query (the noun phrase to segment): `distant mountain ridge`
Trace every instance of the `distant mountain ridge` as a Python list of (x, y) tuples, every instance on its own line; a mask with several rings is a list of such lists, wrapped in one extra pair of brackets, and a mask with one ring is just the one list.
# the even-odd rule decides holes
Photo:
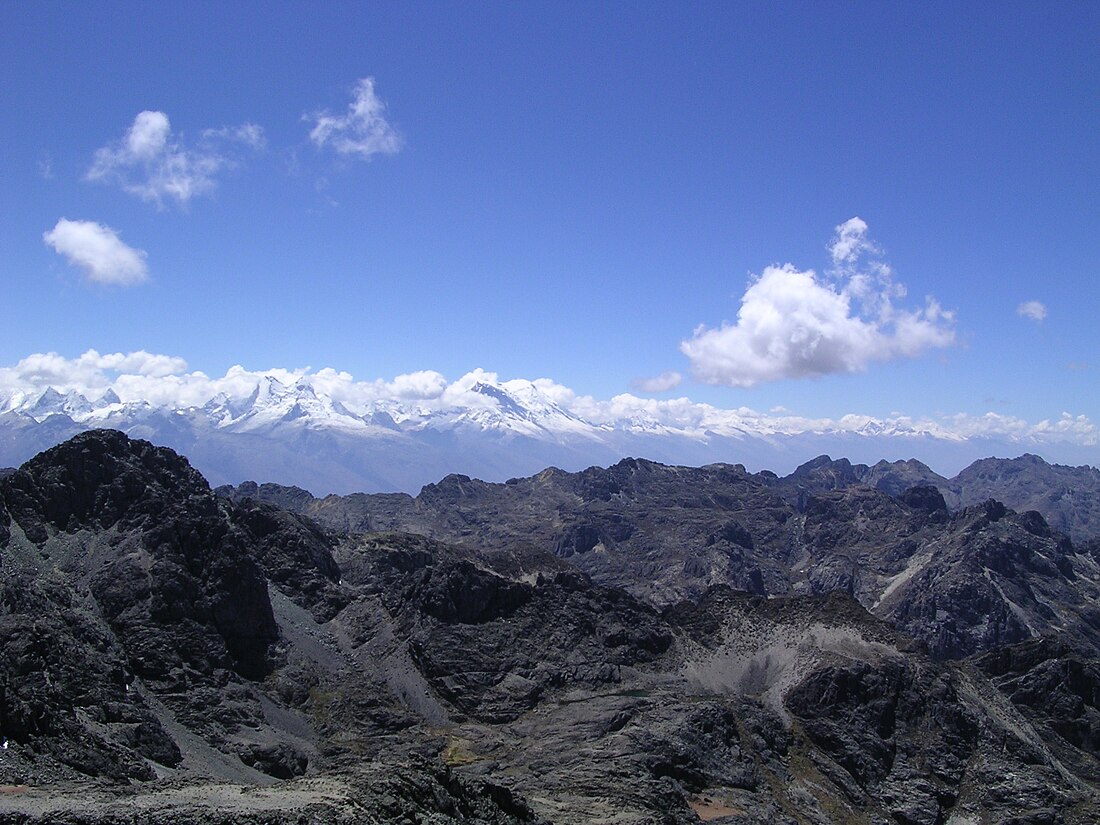
[(74, 391), (63, 393), (51, 387), (36, 392), (0, 390), (0, 465), (18, 465), (38, 452), (88, 429), (111, 428), (183, 451), (215, 485), (253, 478), (304, 487), (315, 492), (414, 491), (453, 472), (494, 481), (535, 473), (550, 465), (574, 471), (636, 455), (668, 464), (693, 465), (727, 462), (758, 468), (793, 469), (812, 455), (827, 453), (869, 462), (897, 454), (919, 458), (926, 465), (957, 468), (984, 456), (1041, 450), (1048, 459), (1059, 460), (1059, 441), (966, 435), (929, 422), (849, 416), (834, 422), (759, 415), (747, 410), (725, 410), (687, 403), (680, 412), (658, 411), (641, 399), (598, 415), (568, 407), (541, 383), (524, 380), (499, 381), (485, 374), (463, 386), (450, 400), (385, 397), (355, 403), (333, 397), (313, 375), (286, 382), (267, 374), (235, 395), (223, 391), (189, 405), (123, 399), (112, 389), (93, 399)]
[[(1051, 527), (1079, 543), (1100, 537), (1100, 471), (1089, 467), (1071, 467), (1049, 464), (1037, 456), (1026, 454), (1016, 459), (984, 459), (976, 462), (952, 478), (945, 478), (915, 459), (861, 465), (823, 455), (804, 463), (783, 478), (768, 470), (750, 474), (742, 465), (707, 465), (698, 468), (668, 467), (685, 478), (705, 479), (708, 475), (736, 477), (755, 490), (771, 493), (800, 508), (809, 497), (863, 486), (896, 497), (915, 487), (928, 486), (936, 488), (951, 511), (973, 506), (994, 498), (1016, 511), (1037, 511)], [(485, 482), (455, 473), (424, 487), (418, 495), (361, 493), (318, 497), (299, 487), (250, 481), (221, 488), (228, 496), (254, 498), (310, 516), (334, 529), (355, 531), (369, 529), (425, 529), (425, 523), (405, 523), (395, 514), (408, 511), (410, 518), (424, 520), (441, 490), (462, 489), (475, 499), (499, 497), (507, 491), (544, 486), (547, 480), (570, 478), (584, 479), (615, 470), (592, 467), (573, 475), (552, 467), (530, 477), (509, 479), (505, 484)], [(662, 466), (658, 463), (627, 458), (614, 466)], [(696, 492), (705, 503), (707, 491)]]

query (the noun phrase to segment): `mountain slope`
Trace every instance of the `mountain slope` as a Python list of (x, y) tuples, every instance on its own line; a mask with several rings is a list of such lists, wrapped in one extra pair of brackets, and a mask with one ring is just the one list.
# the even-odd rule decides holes
[[(914, 534), (948, 542), (983, 536), (977, 557), (1032, 535), (1018, 579), (1047, 600), (1059, 591), (1039, 580), (1059, 576), (1033, 560), (1070, 546), (1030, 517), (967, 511), (952, 518), (928, 490), (895, 498), (862, 487), (811, 496), (801, 511), (773, 485), (731, 466), (689, 470), (638, 462), (493, 486), (452, 477), (414, 499), (388, 497), (389, 517), (416, 512), (465, 535), (457, 545), (402, 532), (328, 534), (306, 519), (255, 500), (218, 498), (187, 462), (171, 452), (109, 431), (81, 434), (0, 480), (0, 627), (5, 655), (0, 656), (0, 821), (105, 823), (132, 816), (155, 822), (399, 822), (412, 816), (435, 822), (694, 822), (723, 816), (746, 823), (967, 822), (1092, 822), (1100, 813), (1091, 711), (1072, 705), (1096, 679), (1079, 648), (1053, 648), (1039, 655), (993, 647), (1000, 658), (945, 664), (844, 592), (811, 584), (833, 579), (829, 559), (868, 556), (898, 565), (863, 543), (889, 522), (895, 550)], [(645, 546), (668, 532), (696, 548), (751, 559), (793, 582), (785, 595), (763, 598), (714, 583), (662, 608), (650, 599), (594, 581), (570, 565), (599, 555), (617, 561), (624, 582), (658, 574), (663, 586), (638, 593), (674, 595), (673, 578)], [(1060, 668), (1075, 675), (1061, 705), (1037, 712), (1024, 686), (1052, 684)], [(549, 516), (547, 535), (568, 536), (555, 553), (540, 546), (538, 525)], [(799, 536), (810, 552), (798, 577), (788, 572), (803, 550), (778, 540)], [(879, 574), (873, 571), (849, 589), (860, 596)], [(569, 523), (580, 512), (595, 535)]]

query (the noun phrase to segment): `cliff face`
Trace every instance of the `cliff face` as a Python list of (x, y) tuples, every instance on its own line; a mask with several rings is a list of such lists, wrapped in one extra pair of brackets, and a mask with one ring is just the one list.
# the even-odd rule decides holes
[[(216, 496), (183, 457), (114, 432), (97, 430), (50, 449), (0, 481), (0, 786), (0, 822), (115, 822), (122, 808), (151, 822), (399, 822), (416, 816), (442, 822), (698, 821), (700, 817), (765, 823), (1006, 821), (1089, 822), (1100, 818), (1095, 561), (1035, 514), (1015, 514), (993, 501), (952, 513), (936, 488), (908, 487), (896, 496), (850, 482), (848, 470), (817, 466), (792, 483), (725, 465), (691, 470), (633, 461), (574, 475), (554, 471), (499, 486), (451, 476), (414, 498), (399, 496), (321, 500), (256, 485)], [(269, 502), (279, 497), (335, 525), (339, 534)]]

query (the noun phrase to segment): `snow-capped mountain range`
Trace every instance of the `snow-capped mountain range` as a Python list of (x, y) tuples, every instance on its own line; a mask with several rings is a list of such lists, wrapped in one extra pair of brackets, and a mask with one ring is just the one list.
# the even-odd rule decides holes
[(450, 384), (436, 374), (417, 374), (389, 384), (352, 384), (333, 372), (289, 374), (230, 372), (189, 403), (141, 397), (123, 380), (96, 393), (74, 389), (0, 388), (0, 466), (18, 464), (40, 450), (85, 429), (112, 428), (182, 451), (215, 484), (254, 479), (300, 485), (316, 493), (397, 490), (411, 491), (454, 472), (496, 481), (534, 473), (550, 465), (572, 470), (633, 455), (668, 463), (703, 464), (721, 461), (783, 472), (816, 455), (829, 453), (860, 461), (916, 457), (943, 472), (952, 472), (979, 457), (1037, 452), (1053, 460), (1074, 459), (1097, 445), (1095, 427), (1081, 417), (1032, 425), (996, 417), (951, 419), (938, 421), (848, 415), (836, 420), (762, 414), (749, 409), (728, 410), (680, 399), (658, 401), (625, 394), (601, 403), (544, 379), (499, 381), (494, 374), (478, 370)]

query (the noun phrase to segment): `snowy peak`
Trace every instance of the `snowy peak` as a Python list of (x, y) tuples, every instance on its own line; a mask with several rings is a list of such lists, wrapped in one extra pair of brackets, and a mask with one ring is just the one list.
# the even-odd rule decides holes
[(40, 423), (50, 416), (57, 415), (64, 415), (75, 418), (92, 411), (93, 407), (86, 397), (75, 391), (62, 394), (53, 387), (49, 387), (36, 396), (24, 397), (14, 409)]
[(481, 380), (470, 385), (469, 393), (488, 402), (458, 406), (443, 410), (433, 416), (429, 425), (448, 429), (470, 428), (522, 435), (556, 441), (569, 436), (594, 437), (601, 429), (564, 410), (530, 381), (516, 380), (500, 383), (491, 383)]
[(103, 409), (118, 404), (122, 404), (121, 400), (113, 389), (108, 389), (103, 395), (92, 404), (94, 409)]
[(291, 423), (311, 427), (333, 427), (341, 429), (360, 427), (364, 425), (362, 418), (327, 396), (319, 396), (311, 384), (301, 379), (288, 385), (273, 376), (263, 376), (248, 397), (235, 399), (222, 392), (197, 410), (218, 428), (239, 431), (251, 431)]
[[(721, 409), (683, 399), (665, 402), (625, 395), (603, 402), (578, 397), (555, 384), (521, 379), (498, 381), (495, 374), (477, 371), (431, 395), (387, 393), (386, 385), (346, 385), (324, 383), (313, 374), (261, 374), (248, 383), (221, 390), (186, 406), (122, 397), (112, 388), (93, 400), (75, 390), (63, 393), (52, 386), (40, 391), (12, 390), (0, 396), (0, 415), (14, 413), (38, 422), (59, 414), (84, 427), (125, 427), (128, 420), (152, 415), (185, 416), (194, 426), (232, 432), (254, 432), (285, 428), (350, 432), (381, 436), (397, 433), (470, 432), (531, 438), (549, 444), (598, 442), (620, 451), (628, 440), (644, 439), (645, 444), (687, 440), (701, 448), (719, 442), (805, 438), (855, 439), (864, 441), (935, 442), (946, 448), (966, 442), (969, 436), (934, 422), (850, 415), (832, 421), (760, 414), (748, 409)], [(1012, 437), (1013, 442), (1041, 444), (1037, 437), (1027, 441)]]

